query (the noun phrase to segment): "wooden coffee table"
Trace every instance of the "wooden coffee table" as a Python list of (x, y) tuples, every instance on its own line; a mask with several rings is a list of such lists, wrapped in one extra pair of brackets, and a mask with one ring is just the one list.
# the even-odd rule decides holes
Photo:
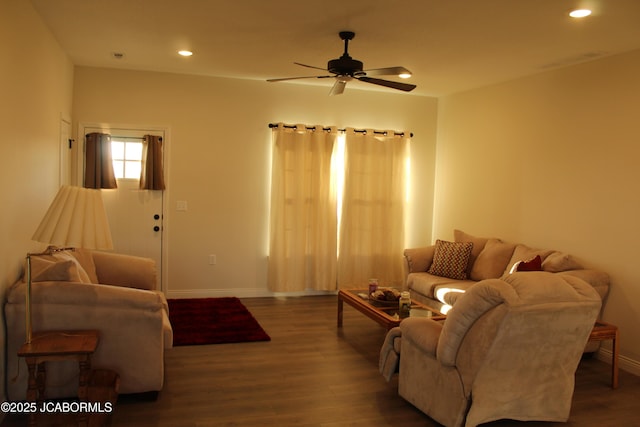
[[(351, 289), (347, 290), (339, 290), (338, 297), (337, 326), (340, 328), (343, 324), (343, 307), (345, 302), (363, 314), (375, 321), (388, 330), (400, 325), (403, 319), (398, 316), (398, 304), (386, 306), (370, 301), (367, 296), (369, 290), (363, 289)], [(446, 316), (434, 309), (418, 302), (412, 301), (411, 308), (420, 310), (422, 315), (436, 319), (444, 319)]]

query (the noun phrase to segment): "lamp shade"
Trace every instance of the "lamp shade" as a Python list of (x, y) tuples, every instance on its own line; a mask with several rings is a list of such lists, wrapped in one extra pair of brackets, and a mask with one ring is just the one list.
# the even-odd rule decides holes
[(95, 249), (113, 249), (110, 230), (100, 190), (65, 185), (61, 187), (32, 238), (36, 241), (61, 247), (65, 246), (78, 248)]

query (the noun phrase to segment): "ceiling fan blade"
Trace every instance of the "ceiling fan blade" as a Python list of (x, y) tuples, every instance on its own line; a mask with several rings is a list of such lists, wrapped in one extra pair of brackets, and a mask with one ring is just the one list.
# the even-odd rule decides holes
[(391, 67), (375, 69), (363, 70), (367, 76), (382, 75), (394, 75), (407, 74), (411, 75), (412, 74), (409, 70), (404, 67), (400, 66)]
[(337, 78), (329, 94), (330, 96), (334, 95), (338, 95), (343, 93), (345, 89), (348, 79), (338, 78)]
[(416, 85), (397, 82), (363, 76), (356, 78), (361, 81), (391, 88), (408, 92), (416, 88)]
[(294, 62), (294, 64), (305, 67), (315, 69), (326, 71), (327, 71), (326, 68), (323, 68), (310, 65), (300, 63), (296, 62)]
[(323, 75), (321, 76), (307, 76), (293, 77), (283, 78), (267, 79), (268, 82), (276, 82), (283, 81), (300, 79), (319, 78), (327, 78), (336, 77), (332, 75)]

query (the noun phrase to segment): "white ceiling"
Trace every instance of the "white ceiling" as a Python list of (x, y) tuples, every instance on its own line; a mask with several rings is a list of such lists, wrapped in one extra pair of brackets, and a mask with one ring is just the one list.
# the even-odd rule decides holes
[[(75, 65), (194, 74), (260, 80), (282, 77), (315, 75), (322, 72), (294, 65), (294, 61), (321, 67), (342, 54), (344, 45), (337, 35), (340, 30), (353, 30), (357, 35), (349, 46), (350, 56), (364, 62), (364, 69), (403, 66), (413, 71), (413, 77), (405, 81), (419, 86), (411, 94), (440, 96), (640, 48), (640, 0), (403, 0), (152, 0), (32, 0), (33, 4)], [(593, 10), (592, 16), (579, 20), (568, 17), (569, 10), (586, 6)], [(306, 79), (284, 84), (320, 84), (330, 88), (334, 79)], [(374, 85), (352, 81), (346, 89), (380, 89)], [(185, 59), (176, 54), (179, 49), (193, 49), (194, 56)], [(114, 59), (113, 52), (124, 53), (123, 59)]]

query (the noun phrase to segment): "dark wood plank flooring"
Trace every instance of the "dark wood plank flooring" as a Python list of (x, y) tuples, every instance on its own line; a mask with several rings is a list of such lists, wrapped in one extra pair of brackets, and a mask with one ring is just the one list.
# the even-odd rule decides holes
[[(331, 296), (289, 298), (255, 298), (242, 300), (272, 338), (270, 342), (178, 347), (166, 352), (165, 387), (156, 400), (147, 401), (122, 395), (109, 422), (112, 426), (143, 427), (149, 426), (194, 427), (217, 426), (296, 426), (313, 427), (374, 426), (435, 426), (439, 425), (397, 395), (397, 379), (387, 384), (378, 372), (378, 353), (385, 335), (385, 330), (349, 306), (345, 306), (343, 329), (336, 328), (336, 296)], [(595, 359), (584, 359), (578, 369), (571, 417), (568, 423), (498, 421), (485, 426), (595, 426), (640, 426), (640, 378), (621, 371), (619, 390), (610, 389), (610, 365)], [(26, 417), (11, 415), (1, 425), (9, 427), (26, 425)], [(41, 420), (48, 425), (66, 425), (63, 420)]]

